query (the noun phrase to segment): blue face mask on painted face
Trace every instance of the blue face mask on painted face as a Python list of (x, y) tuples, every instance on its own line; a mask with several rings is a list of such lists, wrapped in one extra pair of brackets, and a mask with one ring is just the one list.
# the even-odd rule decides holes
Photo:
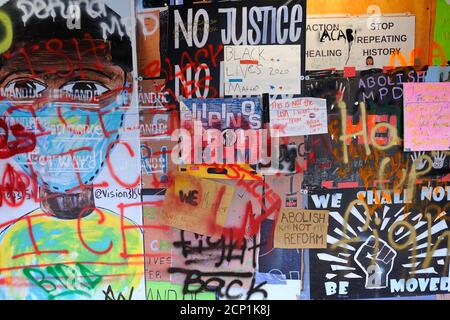
[[(15, 124), (20, 124), (29, 132), (33, 132), (36, 136), (36, 146), (34, 151), (15, 155), (14, 160), (30, 175), (34, 172), (37, 176), (39, 185), (44, 186), (53, 192), (65, 192), (76, 189), (82, 184), (90, 186), (101, 171), (105, 164), (108, 150), (112, 150), (115, 141), (119, 140), (119, 129), (123, 126), (126, 109), (125, 104), (128, 95), (127, 91), (122, 91), (113, 102), (101, 109), (102, 115), (98, 113), (98, 107), (86, 108), (74, 107), (78, 104), (64, 103), (47, 103), (33, 113), (25, 109), (15, 108), (11, 101), (5, 100), (0, 101), (0, 115), (10, 127)], [(15, 137), (10, 134), (9, 141), (14, 141)]]

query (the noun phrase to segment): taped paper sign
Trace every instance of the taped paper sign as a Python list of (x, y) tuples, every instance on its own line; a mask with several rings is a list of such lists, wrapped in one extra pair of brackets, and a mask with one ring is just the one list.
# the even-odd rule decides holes
[(405, 151), (439, 151), (450, 150), (450, 83), (404, 83), (404, 112), (405, 122), (404, 145)]
[(172, 227), (212, 237), (220, 237), (227, 220), (227, 215), (234, 193), (234, 188), (229, 185), (216, 182), (206, 179), (201, 179), (185, 174), (175, 174), (173, 182), (167, 190), (165, 199), (163, 205), (163, 223)]
[(225, 95), (260, 95), (264, 93), (275, 94), (301, 94), (301, 45), (269, 45), (267, 46), (224, 46), (225, 62)]
[(299, 248), (310, 249), (326, 248), (327, 242), (328, 216), (329, 212), (324, 210), (312, 210), (290, 209), (282, 209), (278, 217), (275, 229), (274, 242), (274, 248), (288, 248), (295, 249)]
[(172, 245), (170, 234), (171, 228), (161, 224), (162, 204), (165, 196), (143, 196), (143, 218), (145, 227), (144, 232), (144, 249), (146, 257), (145, 262), (145, 277), (147, 281), (170, 281), (170, 274), (168, 273), (168, 269), (171, 265), (172, 261), (171, 253)]
[(308, 17), (307, 27), (306, 70), (317, 70), (333, 68), (343, 70), (345, 66), (351, 66), (361, 70), (372, 68), (381, 68), (385, 66), (398, 65), (401, 61), (400, 57), (409, 57), (415, 46), (415, 16), (404, 16), (390, 17), (383, 16), (375, 18), (363, 17), (344, 17), (340, 18), (332, 17)]
[(327, 117), (327, 107), (325, 99), (313, 98), (297, 98), (293, 99), (285, 99), (275, 100), (271, 103), (270, 110), (270, 120), (271, 128), (279, 130), (279, 137), (298, 136), (321, 134), (325, 134), (328, 132)]

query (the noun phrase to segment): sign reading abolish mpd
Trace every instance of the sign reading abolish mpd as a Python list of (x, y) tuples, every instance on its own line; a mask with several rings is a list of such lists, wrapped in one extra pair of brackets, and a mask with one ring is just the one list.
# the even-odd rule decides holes
[(384, 16), (375, 18), (369, 17), (354, 17), (336, 18), (308, 17), (307, 26), (306, 70), (318, 70), (332, 68), (341, 70), (346, 66), (354, 67), (358, 69), (381, 68), (388, 66), (398, 66), (402, 56), (406, 63), (410, 63), (410, 57), (415, 45), (415, 16), (401, 16), (389, 17)]

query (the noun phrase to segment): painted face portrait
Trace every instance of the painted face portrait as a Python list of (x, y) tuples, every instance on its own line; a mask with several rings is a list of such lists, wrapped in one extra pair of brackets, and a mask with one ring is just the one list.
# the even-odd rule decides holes
[(33, 132), (35, 136), (35, 146), (32, 152), (18, 153), (13, 157), (28, 174), (36, 174), (40, 185), (52, 192), (70, 192), (83, 185), (90, 185), (105, 165), (106, 158), (120, 136), (119, 129), (123, 126), (124, 114), (129, 106), (131, 89), (130, 72), (132, 67), (131, 58), (131, 44), (128, 37), (106, 29), (102, 25), (106, 19), (118, 15), (105, 6), (92, 7), (84, 3), (80, 4), (80, 13), (73, 25), (69, 26), (67, 7), (60, 7), (61, 14), (54, 17), (50, 16), (46, 19), (39, 19), (30, 8), (13, 1), (4, 6), (2, 10), (10, 16), (22, 16), (22, 19), (15, 19), (11, 22), (14, 31), (12, 44), (10, 48), (2, 54), (0, 73), (0, 95), (4, 98), (0, 103), (0, 115), (9, 126), (20, 125), (28, 132)]
[[(94, 202), (94, 181), (102, 171), (120, 138), (127, 112), (131, 104), (132, 72), (132, 52), (130, 39), (120, 16), (100, 0), (72, 1), (41, 1), (46, 7), (36, 5), (37, 1), (13, 0), (0, 7), (0, 21), (12, 37), (8, 48), (0, 49), (0, 143), (3, 153), (0, 158), (19, 165), (23, 171), (21, 177), (27, 175), (37, 181), (39, 194), (33, 209), (26, 205), (16, 207), (13, 213), (22, 216), (0, 232), (0, 271), (0, 282), (9, 284), (0, 286), (0, 299), (103, 299), (106, 292), (126, 292), (129, 296), (143, 290), (143, 264), (134, 263), (126, 258), (127, 254), (139, 257), (143, 254), (142, 234), (132, 220), (117, 214), (118, 208), (112, 204), (106, 209)], [(73, 282), (66, 277), (56, 280), (54, 270), (73, 275)], [(128, 228), (126, 238), (128, 245), (124, 248), (124, 237), (120, 230), (121, 226)]]

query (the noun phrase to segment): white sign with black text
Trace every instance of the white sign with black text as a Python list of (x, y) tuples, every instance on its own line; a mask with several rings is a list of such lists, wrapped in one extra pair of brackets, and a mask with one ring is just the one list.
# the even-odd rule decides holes
[(306, 70), (318, 70), (334, 68), (340, 70), (347, 66), (362, 70), (373, 68), (382, 68), (386, 66), (401, 66), (405, 64), (409, 65), (414, 63), (413, 53), (415, 46), (415, 16), (410, 16), (406, 16), (357, 17), (308, 17), (306, 35)]

